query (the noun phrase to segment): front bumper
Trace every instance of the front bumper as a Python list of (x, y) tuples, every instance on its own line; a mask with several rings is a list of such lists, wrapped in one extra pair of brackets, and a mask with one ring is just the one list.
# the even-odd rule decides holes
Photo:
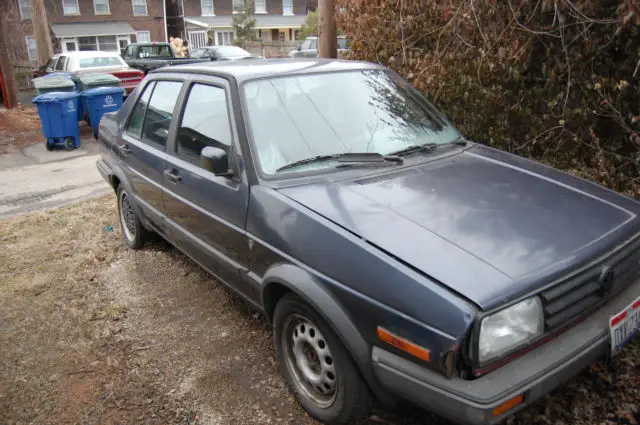
[[(449, 379), (437, 373), (378, 347), (373, 347), (372, 358), (375, 372), (380, 382), (389, 390), (416, 404), (461, 424), (493, 424), (499, 422), (545, 395), (610, 352), (609, 319), (627, 306), (640, 295), (640, 279), (602, 307), (591, 316), (551, 341), (504, 366), (497, 370), (475, 380)], [(525, 402), (498, 416), (493, 416), (493, 409), (521, 394)]]

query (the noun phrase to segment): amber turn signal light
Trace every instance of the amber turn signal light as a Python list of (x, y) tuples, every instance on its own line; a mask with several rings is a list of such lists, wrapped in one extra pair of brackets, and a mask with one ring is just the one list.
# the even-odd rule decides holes
[(518, 405), (523, 403), (524, 399), (523, 393), (509, 400), (494, 408), (492, 413), (494, 417), (499, 416), (510, 410), (514, 407)]
[(426, 362), (430, 362), (430, 351), (427, 349), (419, 346), (405, 339), (399, 337), (378, 326), (377, 331), (378, 339), (393, 346), (400, 350), (405, 352)]

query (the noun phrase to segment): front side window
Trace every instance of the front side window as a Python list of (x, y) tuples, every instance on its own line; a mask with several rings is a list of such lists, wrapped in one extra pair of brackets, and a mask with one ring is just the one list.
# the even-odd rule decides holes
[(201, 0), (201, 15), (204, 16), (213, 16), (214, 14), (214, 9), (213, 0)]
[(18, 0), (18, 3), (21, 19), (26, 20), (30, 20), (31, 18), (31, 12), (30, 7), (29, 0)]
[(164, 147), (166, 143), (175, 105), (176, 105), (182, 86), (182, 82), (166, 81), (157, 81), (145, 115), (142, 133), (142, 137), (143, 141), (152, 143), (152, 144)]
[[(395, 74), (379, 70), (328, 73), (257, 80), (245, 83), (243, 92), (246, 102), (253, 142), (260, 166), (265, 174), (275, 174), (279, 168), (297, 161), (320, 156), (347, 153), (377, 153), (386, 155), (414, 145), (429, 143), (448, 143), (459, 137), (459, 133), (448, 123), (442, 114), (432, 107), (412, 89), (408, 83)], [(335, 167), (336, 163), (332, 161), (325, 161), (281, 171), (283, 173), (313, 168)]]
[(283, 15), (293, 15), (293, 0), (283, 0)]
[(131, 114), (127, 127), (126, 132), (130, 135), (138, 139), (140, 139), (142, 135), (142, 128), (150, 97), (156, 82), (152, 82), (145, 87), (143, 92), (140, 96)]
[(60, 57), (57, 63), (56, 64), (55, 70), (58, 71), (64, 71), (67, 60), (67, 57), (65, 56), (60, 56)]
[(148, 14), (147, 9), (147, 5), (146, 0), (132, 0), (133, 7), (133, 11), (134, 15), (139, 16), (145, 16)]
[(64, 15), (80, 15), (80, 12), (78, 4), (78, 0), (62, 0), (63, 12)]
[(94, 10), (96, 15), (101, 15), (110, 14), (109, 0), (94, 0)]
[(206, 146), (216, 147), (227, 151), (232, 142), (232, 135), (229, 117), (230, 117), (224, 88), (195, 83), (190, 89), (178, 134), (177, 154), (192, 162), (199, 164), (201, 150)]

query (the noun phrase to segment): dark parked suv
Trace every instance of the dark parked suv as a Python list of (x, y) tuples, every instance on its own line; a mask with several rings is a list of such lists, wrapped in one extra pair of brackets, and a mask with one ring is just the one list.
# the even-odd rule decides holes
[(117, 114), (104, 115), (98, 135), (104, 150), (97, 167), (116, 191), (122, 232), (129, 247), (139, 248), (150, 232), (157, 232), (263, 312), (273, 324), (274, 343), (283, 374), (299, 402), (316, 418), (330, 424), (348, 424), (365, 415), (373, 397), (389, 404), (402, 397), (463, 424), (496, 423), (536, 400), (601, 357), (615, 355), (640, 327), (640, 237), (639, 203), (554, 169), (467, 141), (441, 113), (404, 80), (385, 68), (360, 62), (290, 59), (185, 65), (151, 72)]

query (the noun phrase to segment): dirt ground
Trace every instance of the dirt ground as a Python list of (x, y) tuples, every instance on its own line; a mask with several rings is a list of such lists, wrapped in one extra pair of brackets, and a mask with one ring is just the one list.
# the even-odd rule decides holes
[[(183, 424), (187, 425), (314, 424), (288, 393), (278, 371), (268, 323), (229, 290), (163, 241), (153, 242), (140, 251), (125, 249), (118, 229), (114, 195), (110, 195), (61, 208), (0, 220), (0, 349), (0, 424)], [(600, 362), (548, 397), (510, 420), (509, 424), (608, 424), (636, 425), (640, 419), (638, 408), (640, 401), (640, 345), (638, 341), (610, 363)], [(401, 404), (392, 411), (377, 409), (364, 424), (448, 424), (445, 420), (415, 407)]]
[[(30, 104), (28, 105), (19, 105), (13, 109), (0, 111), (0, 154), (10, 153), (32, 144), (43, 143), (44, 138), (42, 134), (40, 120), (35, 105)], [(80, 123), (81, 135), (84, 138), (91, 137), (92, 131), (90, 127), (84, 123)]]

